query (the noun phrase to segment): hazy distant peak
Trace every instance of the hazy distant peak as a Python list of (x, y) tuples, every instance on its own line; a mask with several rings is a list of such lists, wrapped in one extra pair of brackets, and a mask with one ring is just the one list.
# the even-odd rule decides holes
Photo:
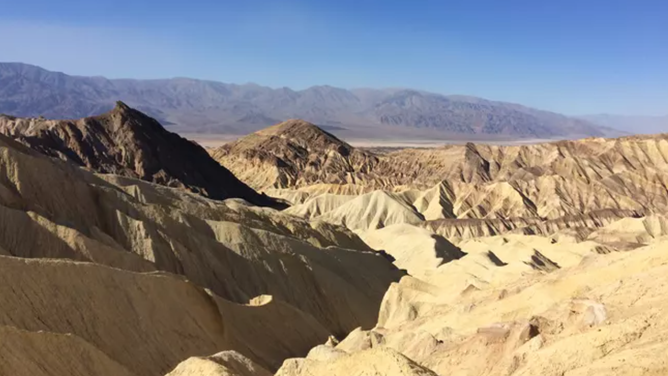
[[(33, 65), (24, 63), (16, 62), (0, 62), (0, 68), (6, 69), (23, 70), (23, 71), (28, 70), (33, 70), (46, 72), (50, 72), (50, 71), (47, 70), (38, 66)], [(52, 73), (58, 73), (56, 72), (51, 72)]]
[(305, 90), (338, 90), (345, 91), (347, 90), (343, 89), (331, 86), (332, 85), (314, 85), (309, 87)]
[(585, 120), (596, 124), (600, 126), (608, 127), (625, 132), (632, 133), (654, 134), (661, 133), (668, 133), (668, 115), (664, 116), (642, 116), (624, 115), (602, 114), (598, 114), (596, 115), (587, 115), (579, 117)]

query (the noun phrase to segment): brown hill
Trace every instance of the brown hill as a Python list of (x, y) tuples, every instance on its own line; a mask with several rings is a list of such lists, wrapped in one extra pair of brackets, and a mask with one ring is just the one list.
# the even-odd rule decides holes
[(166, 130), (156, 120), (118, 101), (113, 110), (103, 115), (75, 120), (46, 120), (42, 118), (31, 118), (23, 119), (0, 115), (0, 132), (44, 154), (76, 163), (102, 173), (107, 173), (136, 178), (167, 186), (186, 189), (212, 199), (242, 198), (255, 205), (281, 207), (281, 203), (263, 195), (258, 194), (237, 179), (234, 175), (211, 159), (203, 148)]
[(368, 176), (379, 159), (375, 156), (358, 150), (318, 127), (302, 120), (290, 120), (254, 133), (214, 150), (212, 156), (241, 179), (256, 189), (283, 188), (308, 185), (322, 182), (332, 184), (357, 183), (360, 178)]

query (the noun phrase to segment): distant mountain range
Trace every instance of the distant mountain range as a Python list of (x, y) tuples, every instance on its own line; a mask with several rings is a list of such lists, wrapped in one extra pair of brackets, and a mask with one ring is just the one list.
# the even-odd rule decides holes
[(253, 84), (240, 85), (183, 78), (152, 80), (108, 79), (101, 77), (72, 76), (21, 63), (0, 63), (0, 112), (16, 116), (43, 116), (47, 118), (76, 118), (95, 115), (108, 111), (120, 100), (156, 118), (171, 130), (184, 133), (246, 134), (287, 119), (298, 118), (307, 120), (335, 133), (349, 137), (390, 138), (408, 137), (457, 138), (571, 138), (587, 136), (615, 136), (621, 133), (585, 120), (513, 104), (461, 96), (448, 96), (407, 89), (363, 89), (349, 90), (327, 86), (317, 86), (298, 91), (287, 88), (274, 89)]
[(599, 125), (611, 128), (630, 133), (655, 134), (668, 132), (668, 116), (630, 116), (620, 115), (601, 114), (597, 115), (590, 115), (580, 117), (584, 120)]

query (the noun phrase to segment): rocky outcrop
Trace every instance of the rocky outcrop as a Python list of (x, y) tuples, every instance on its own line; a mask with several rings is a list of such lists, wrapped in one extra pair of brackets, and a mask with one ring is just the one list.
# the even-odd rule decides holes
[(42, 118), (17, 118), (0, 115), (0, 132), (46, 155), (69, 161), (101, 173), (113, 174), (140, 179), (171, 187), (186, 189), (213, 199), (241, 198), (256, 205), (281, 208), (285, 205), (266, 196), (257, 193), (240, 181), (231, 173), (213, 160), (202, 147), (166, 130), (156, 120), (119, 102), (113, 110), (103, 115), (75, 120), (46, 120)]
[(516, 234), (550, 236), (564, 232), (577, 241), (584, 241), (593, 232), (623, 218), (638, 218), (642, 216), (642, 212), (632, 211), (606, 210), (602, 211), (593, 211), (585, 215), (567, 216), (549, 220), (544, 220), (540, 218), (479, 219), (443, 219), (424, 222), (418, 225), (427, 229), (431, 232), (442, 236), (454, 242), (470, 239), (508, 234)]

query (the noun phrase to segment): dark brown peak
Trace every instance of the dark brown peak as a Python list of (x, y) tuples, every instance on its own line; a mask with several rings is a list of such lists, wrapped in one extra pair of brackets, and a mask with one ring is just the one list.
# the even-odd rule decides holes
[(117, 101), (114, 109), (107, 113), (98, 116), (104, 117), (110, 114), (119, 114), (125, 116), (123, 117), (128, 117), (140, 119), (142, 122), (151, 121), (156, 121), (146, 114), (140, 111), (129, 106), (121, 101)]
[(127, 111), (132, 109), (129, 106), (123, 102), (119, 100), (120, 101), (116, 101), (116, 105), (115, 106), (114, 111)]
[(343, 156), (348, 156), (353, 152), (354, 148), (336, 137), (313, 124), (303, 120), (297, 119), (291, 119), (286, 121), (258, 131), (235, 141), (222, 146), (213, 155), (219, 156), (238, 153), (242, 153), (249, 150), (257, 149), (268, 153), (281, 154), (288, 150), (300, 150), (303, 152), (324, 152), (327, 150), (336, 150)]
[(278, 124), (283, 125), (297, 125), (312, 126), (316, 126), (316, 125), (312, 123), (302, 119), (296, 118), (291, 118), (293, 119), (288, 119)]
[(142, 112), (129, 106), (121, 101), (117, 101), (115, 107), (111, 111), (104, 114), (83, 119), (85, 120), (89, 119), (108, 124), (115, 124), (115, 128), (122, 127), (120, 128), (130, 127), (137, 131), (155, 133), (169, 133), (157, 120)]
[(298, 119), (290, 119), (260, 132), (269, 135), (282, 136), (280, 135), (289, 136), (299, 139), (311, 139), (318, 138), (325, 139), (330, 143), (349, 146), (345, 142), (314, 124), (304, 120)]
[(114, 107), (111, 111), (95, 116), (90, 117), (93, 118), (102, 118), (107, 117), (111, 115), (119, 115), (128, 116), (133, 115), (138, 112), (123, 102), (121, 101), (117, 101)]
[(473, 151), (477, 151), (477, 145), (471, 142), (467, 142), (465, 145), (466, 149)]
[(293, 130), (297, 130), (324, 131), (314, 124), (304, 120), (300, 119), (290, 119), (276, 125), (276, 129), (277, 133)]
[(478, 158), (482, 159), (482, 156), (481, 156), (477, 145), (471, 142), (467, 142), (465, 146), (465, 154), (467, 158), (467, 159), (474, 158)]

